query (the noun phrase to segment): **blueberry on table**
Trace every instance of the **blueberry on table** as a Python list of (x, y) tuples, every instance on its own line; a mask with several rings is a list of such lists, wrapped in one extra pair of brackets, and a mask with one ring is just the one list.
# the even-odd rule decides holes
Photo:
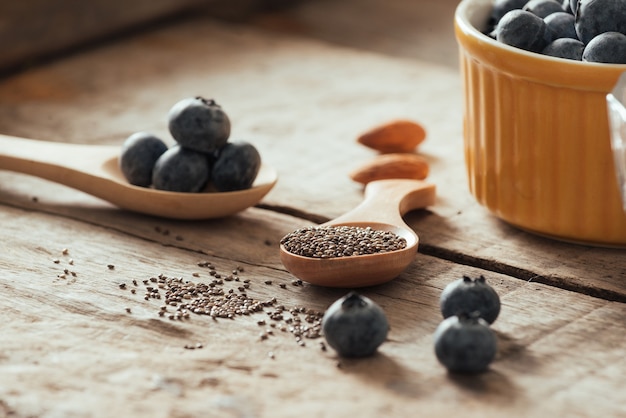
[(582, 61), (583, 53), (585, 46), (582, 42), (576, 39), (566, 38), (559, 38), (554, 41), (545, 48), (542, 52), (542, 54), (559, 58)]
[(334, 302), (326, 311), (322, 320), (322, 330), (327, 343), (342, 357), (363, 357), (373, 355), (381, 344), (385, 341), (389, 328), (388, 321), (382, 308), (370, 299), (355, 292), (351, 292), (342, 298)]
[(217, 158), (214, 162), (211, 175), (212, 183), (216, 190), (221, 192), (232, 191), (247, 189), (251, 187), (260, 169), (261, 163), (261, 158), (257, 149), (250, 143), (243, 141), (233, 141), (227, 143), (219, 152)]
[(528, 11), (516, 9), (505, 14), (499, 22), (495, 29), (496, 39), (500, 42), (504, 43), (508, 45), (533, 52), (541, 52), (552, 40), (552, 36), (544, 20), (540, 17)]
[(147, 132), (137, 132), (128, 137), (122, 145), (118, 162), (120, 170), (129, 183), (137, 186), (148, 187), (152, 184), (152, 174), (155, 163), (160, 156), (168, 149), (167, 145), (159, 138)]
[(626, 35), (618, 32), (606, 32), (596, 36), (588, 43), (584, 49), (582, 56), (582, 61), (603, 63), (622, 64), (626, 64)]
[(476, 314), (490, 324), (494, 322), (500, 313), (501, 305), (499, 296), (493, 288), (487, 282), (483, 275), (474, 280), (467, 276), (463, 276), (463, 278), (455, 280), (447, 285), (442, 292), (440, 299), (440, 307), (443, 317), (446, 318), (456, 315), (465, 314), (471, 315)]
[(208, 156), (202, 153), (176, 145), (167, 150), (155, 163), (153, 174), (153, 185), (155, 189), (177, 192), (200, 192), (206, 185), (210, 176), (210, 165)]
[(579, 39), (586, 45), (595, 37), (601, 33), (610, 32), (618, 32), (626, 34), (626, 0), (585, 0), (579, 2), (575, 25)]
[(168, 117), (168, 124), (171, 135), (181, 146), (201, 152), (212, 153), (225, 145), (230, 135), (231, 124), (228, 117), (221, 107), (213, 100), (197, 97), (182, 99), (170, 109)]
[(531, 0), (526, 3), (522, 9), (530, 12), (542, 18), (545, 18), (551, 14), (559, 12), (563, 12), (562, 4), (554, 0)]
[(436, 330), (434, 336), (435, 353), (440, 363), (453, 373), (472, 374), (482, 373), (487, 370), (497, 353), (497, 339), (494, 333), (483, 319), (472, 316), (464, 315), (458, 316), (454, 315), (442, 321)]

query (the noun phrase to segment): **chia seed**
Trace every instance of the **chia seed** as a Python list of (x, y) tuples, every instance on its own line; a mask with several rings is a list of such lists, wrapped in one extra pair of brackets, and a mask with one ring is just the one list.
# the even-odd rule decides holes
[(302, 228), (288, 234), (281, 239), (280, 244), (290, 253), (306, 257), (319, 258), (332, 258), (364, 255), (396, 251), (406, 248), (407, 243), (405, 239), (390, 231), (377, 230), (370, 227), (365, 228), (352, 226), (320, 226)]
[[(256, 324), (264, 329), (259, 335), (259, 341), (277, 338), (278, 331), (291, 334), (298, 345), (305, 346), (305, 339), (319, 339), (322, 335), (321, 330), (322, 312), (300, 306), (288, 308), (278, 303), (276, 297), (260, 300), (248, 295), (246, 291), (250, 289), (255, 281), (247, 278), (239, 278), (244, 269), (240, 265), (232, 270), (233, 274), (222, 277), (209, 261), (197, 263), (197, 266), (207, 268), (212, 273), (210, 281), (193, 281), (178, 277), (172, 277), (162, 274), (141, 280), (131, 279), (134, 286), (143, 284), (144, 298), (148, 302), (157, 299), (162, 300), (156, 309), (156, 315), (171, 321), (185, 321), (196, 315), (206, 315), (214, 320), (225, 319), (234, 320), (240, 317), (258, 314), (267, 314), (267, 319), (256, 319)], [(259, 279), (260, 283), (273, 284), (271, 279)], [(127, 289), (128, 285), (123, 282), (118, 283), (121, 289)], [(292, 283), (296, 286), (303, 286), (302, 281), (297, 280)], [(190, 273), (194, 277), (199, 277), (199, 273)], [(280, 283), (282, 289), (286, 288), (285, 283)], [(135, 294), (135, 287), (130, 291)]]

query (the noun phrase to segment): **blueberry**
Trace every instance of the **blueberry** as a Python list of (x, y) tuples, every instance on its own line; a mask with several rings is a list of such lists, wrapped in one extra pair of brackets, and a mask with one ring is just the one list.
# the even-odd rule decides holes
[(495, 0), (491, 10), (490, 19), (491, 24), (495, 26), (507, 12), (517, 9), (522, 9), (528, 0)]
[(440, 363), (453, 373), (476, 374), (486, 371), (497, 354), (497, 338), (486, 322), (480, 318), (466, 315), (450, 317), (441, 322), (434, 334), (435, 353)]
[(261, 158), (259, 152), (252, 144), (244, 141), (233, 141), (227, 143), (219, 152), (217, 158), (214, 163), (211, 176), (214, 187), (221, 192), (247, 189), (251, 187), (259, 171), (261, 164)]
[(153, 185), (156, 189), (177, 192), (198, 192), (202, 190), (208, 182), (210, 174), (210, 167), (209, 158), (205, 154), (176, 145), (167, 150), (156, 162), (153, 173)]
[(181, 146), (201, 152), (212, 153), (226, 144), (230, 134), (230, 121), (227, 115), (217, 103), (213, 100), (208, 100), (201, 97), (194, 97), (181, 100), (173, 106), (169, 112), (169, 129), (172, 136)]
[(585, 45), (580, 41), (576, 39), (566, 38), (559, 38), (554, 41), (545, 48), (542, 52), (544, 55), (573, 60), (582, 61), (583, 52)]
[(576, 16), (576, 29), (579, 39), (586, 45), (595, 37), (600, 34), (606, 32), (618, 32), (626, 34), (626, 0), (580, 0), (579, 7)]
[(559, 12), (548, 15), (544, 20), (551, 33), (553, 41), (559, 38), (569, 38), (578, 40), (578, 38), (575, 27), (575, 19), (573, 15), (565, 12)]
[(517, 9), (506, 13), (499, 22), (495, 30), (497, 40), (506, 44), (526, 50), (534, 52), (540, 52), (552, 41), (550, 32), (544, 20), (538, 16), (530, 12)]
[(586, 46), (583, 52), (582, 59), (583, 61), (604, 63), (621, 64), (626, 64), (626, 35), (618, 32), (606, 32), (600, 34), (592, 39)]
[(542, 18), (546, 17), (553, 13), (559, 12), (563, 12), (562, 4), (554, 0), (531, 0), (526, 3), (522, 9), (530, 12)]
[(355, 292), (351, 292), (342, 298), (334, 302), (326, 311), (322, 320), (322, 331), (327, 342), (341, 357), (363, 357), (373, 355), (381, 344), (386, 340), (389, 328), (388, 321), (382, 308), (370, 299)]
[(581, 0), (564, 0), (569, 2), (569, 11), (574, 15), (576, 14), (580, 1)]
[(573, 0), (562, 0), (562, 7), (563, 11), (573, 15), (571, 1)]
[(119, 166), (121, 171), (129, 183), (137, 186), (148, 187), (152, 184), (152, 174), (155, 163), (160, 156), (168, 149), (167, 145), (159, 138), (147, 132), (137, 132), (128, 137), (123, 144), (121, 150), (119, 160)]
[(467, 276), (463, 277), (448, 284), (444, 289), (440, 297), (440, 307), (443, 317), (446, 318), (463, 313), (468, 314), (478, 313), (479, 317), (483, 319), (490, 324), (494, 322), (498, 316), (500, 311), (501, 305), (499, 297), (495, 290), (487, 283), (483, 275), (474, 280)]

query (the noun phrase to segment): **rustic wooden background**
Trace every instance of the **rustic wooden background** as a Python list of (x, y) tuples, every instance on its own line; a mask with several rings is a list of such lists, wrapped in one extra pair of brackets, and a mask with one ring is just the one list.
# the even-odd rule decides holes
[[(261, 204), (230, 218), (197, 222), (179, 222), (127, 213), (77, 191), (28, 176), (0, 171), (0, 229), (4, 247), (0, 254), (0, 305), (3, 315), (0, 344), (0, 417), (258, 417), (397, 416), (540, 417), (623, 417), (625, 412), (626, 276), (624, 251), (562, 243), (519, 231), (490, 216), (467, 192), (462, 155), (461, 90), (451, 29), (455, 2), (346, 0), (302, 3), (290, 9), (216, 20), (213, 15), (200, 13), (97, 44), (0, 79), (0, 132), (53, 141), (118, 144), (130, 133), (143, 128), (167, 136), (165, 114), (176, 99), (200, 93), (218, 97), (233, 120), (233, 136), (254, 141), (267, 162), (279, 169), (279, 183)], [(341, 359), (312, 339), (300, 347), (289, 332), (276, 331), (268, 339), (260, 339), (267, 326), (257, 324), (266, 314), (216, 321), (199, 315), (179, 322), (158, 316), (159, 300), (143, 300), (143, 281), (159, 274), (200, 281), (211, 278), (197, 263), (208, 259), (224, 274), (243, 266), (242, 278), (251, 279), (249, 295), (261, 301), (274, 297), (288, 308), (299, 306), (321, 311), (347, 290), (294, 285), (278, 259), (277, 242), (287, 232), (338, 216), (361, 202), (363, 190), (346, 175), (356, 165), (369, 160), (375, 153), (355, 143), (356, 135), (374, 125), (401, 116), (422, 122), (429, 134), (419, 152), (428, 159), (438, 191), (436, 206), (409, 214), (406, 220), (420, 235), (420, 252), (406, 272), (388, 284), (361, 290), (386, 309), (392, 332), (376, 357), (360, 360)], [(433, 356), (432, 333), (441, 320), (436, 303), (443, 286), (464, 274), (486, 276), (502, 298), (503, 310), (494, 327), (499, 341), (499, 353), (489, 372), (476, 377), (448, 375)], [(440, 41), (438, 48), (425, 41), (429, 36)], [(236, 292), (239, 283), (228, 283)]]
[(18, 68), (35, 63), (44, 58), (51, 58), (56, 54), (65, 53), (116, 36), (120, 36), (157, 24), (162, 24), (195, 12), (199, 9), (205, 14), (222, 18), (240, 19), (261, 11), (272, 10), (297, 3), (297, 0), (105, 0), (20, 0), (20, 1), (0, 1), (0, 68)]

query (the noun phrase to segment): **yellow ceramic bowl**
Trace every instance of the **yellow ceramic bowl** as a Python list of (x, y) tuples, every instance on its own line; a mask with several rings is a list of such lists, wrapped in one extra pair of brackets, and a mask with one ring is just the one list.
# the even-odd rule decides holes
[(465, 155), (470, 189), (475, 198), (498, 217), (523, 229), (564, 240), (600, 245), (626, 246), (626, 215), (623, 210), (611, 151), (606, 101), (606, 95), (614, 86), (620, 74), (626, 70), (626, 65), (587, 63), (554, 58), (522, 50), (499, 43), (481, 32), (486, 26), (493, 0), (462, 0), (455, 13), (455, 30), (460, 49), (460, 63), (464, 86), (464, 133)]

